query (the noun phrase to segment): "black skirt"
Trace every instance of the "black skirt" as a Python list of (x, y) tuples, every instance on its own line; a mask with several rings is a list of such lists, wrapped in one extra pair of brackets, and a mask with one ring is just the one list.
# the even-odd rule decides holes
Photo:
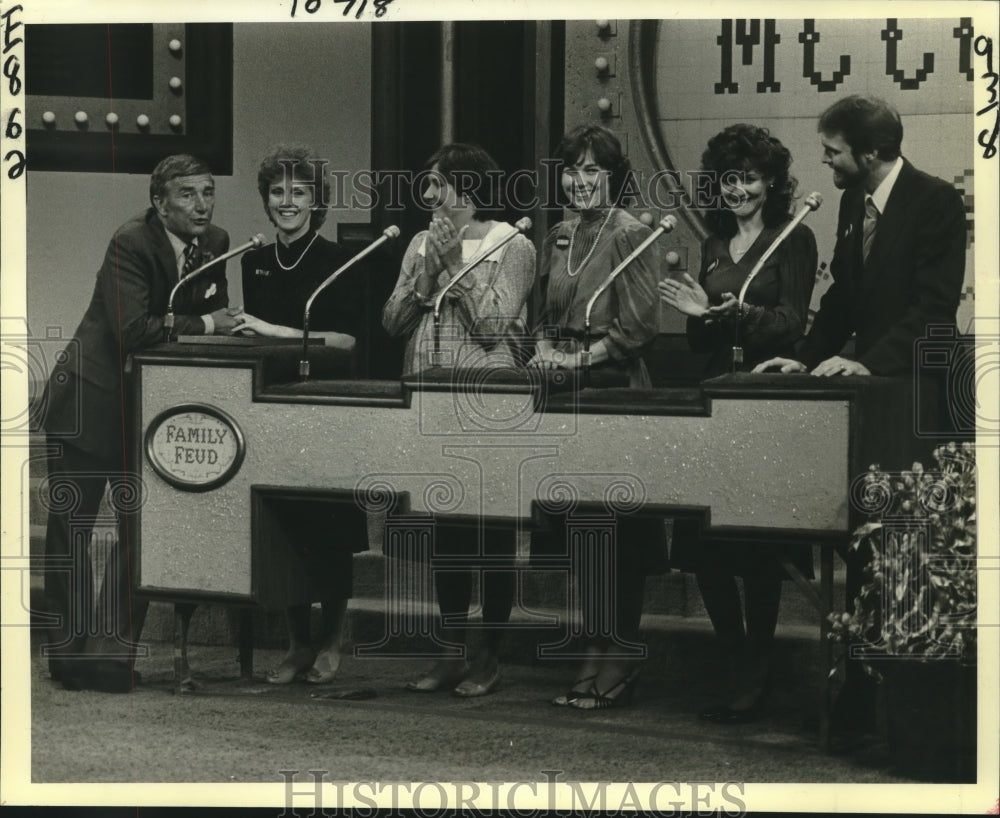
[[(619, 565), (626, 565), (644, 575), (660, 574), (669, 570), (667, 554), (666, 521), (663, 517), (620, 515), (613, 522), (609, 520), (607, 526), (613, 530), (617, 549), (617, 560)], [(569, 561), (570, 538), (574, 535), (570, 531), (578, 525), (585, 529), (602, 526), (602, 521), (586, 520), (576, 520), (565, 515), (546, 515), (531, 533), (530, 564), (540, 567), (550, 566), (564, 558)]]

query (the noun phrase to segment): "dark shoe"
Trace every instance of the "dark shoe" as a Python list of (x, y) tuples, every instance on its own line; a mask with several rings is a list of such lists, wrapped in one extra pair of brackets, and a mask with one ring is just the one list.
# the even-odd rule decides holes
[(66, 670), (58, 675), (65, 688), (71, 690), (91, 690), (110, 693), (128, 693), (141, 683), (141, 673), (133, 670), (127, 662), (111, 660), (87, 660), (79, 661), (79, 667)]
[(763, 715), (764, 709), (763, 703), (758, 700), (750, 708), (742, 709), (734, 709), (725, 705), (708, 708), (699, 712), (699, 718), (714, 724), (731, 725), (748, 723), (759, 719)]
[(50, 678), (57, 683), (66, 683), (76, 678), (79, 674), (81, 662), (72, 660), (51, 658), (49, 660), (49, 668)]
[(608, 709), (614, 707), (622, 707), (631, 704), (639, 674), (639, 670), (635, 670), (625, 676), (607, 690), (603, 692), (598, 691), (595, 685), (591, 687), (591, 691), (570, 702), (570, 706), (577, 709), (586, 710)]
[(492, 676), (483, 682), (477, 682), (470, 679), (465, 679), (456, 686), (453, 691), (453, 695), (466, 698), (471, 698), (484, 696), (493, 692), (500, 682), (501, 674), (499, 665), (497, 665)]
[(719, 705), (704, 709), (698, 713), (698, 717), (702, 720), (717, 724), (743, 724), (758, 720), (764, 715), (772, 686), (770, 674), (768, 674), (762, 686), (758, 688), (748, 707), (733, 707), (729, 705)]
[(406, 689), (413, 692), (435, 692), (445, 689), (452, 689), (465, 678), (471, 668), (466, 660), (461, 662), (443, 662), (436, 665), (428, 675), (418, 680), (406, 684)]
[[(573, 685), (571, 689), (551, 700), (551, 704), (558, 706), (568, 706), (581, 697), (590, 695), (593, 689), (592, 682), (597, 678), (597, 673), (578, 679)], [(587, 683), (592, 683), (586, 688), (581, 690), (580, 687)]]

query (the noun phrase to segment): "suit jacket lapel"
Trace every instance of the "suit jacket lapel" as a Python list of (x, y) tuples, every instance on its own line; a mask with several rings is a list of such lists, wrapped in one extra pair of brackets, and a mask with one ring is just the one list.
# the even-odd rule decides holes
[(157, 262), (164, 270), (169, 287), (173, 287), (179, 279), (176, 258), (173, 246), (167, 236), (165, 228), (155, 211), (151, 211), (146, 223), (150, 232), (152, 249)]
[(909, 189), (912, 180), (911, 165), (904, 160), (904, 164), (900, 171), (886, 204), (884, 212), (880, 215), (870, 254), (864, 265), (864, 279), (866, 286), (870, 286), (878, 277), (879, 269), (883, 267), (885, 259), (891, 257), (894, 246), (902, 233), (907, 219), (907, 213), (911, 199)]

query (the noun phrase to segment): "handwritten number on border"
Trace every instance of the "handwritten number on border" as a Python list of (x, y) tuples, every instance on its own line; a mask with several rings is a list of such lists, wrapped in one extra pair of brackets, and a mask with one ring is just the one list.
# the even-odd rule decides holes
[[(21, 64), (17, 53), (7, 54), (15, 46), (23, 42), (23, 38), (14, 36), (14, 32), (23, 25), (15, 17), (15, 13), (23, 11), (23, 6), (15, 5), (2, 14), (4, 27), (3, 42), (3, 54), (7, 55), (3, 65), (3, 75), (7, 78), (9, 94), (14, 98), (20, 97), (23, 85), (20, 73)], [(8, 178), (12, 180), (19, 178), (24, 172), (26, 165), (24, 153), (16, 148), (6, 152), (4, 159)], [(18, 140), (23, 132), (23, 127), (19, 119), (21, 112), (20, 107), (14, 107), (9, 114), (4, 131), (4, 139)]]
[(997, 148), (996, 144), (1000, 127), (1000, 108), (997, 97), (998, 73), (994, 70), (993, 57), (993, 43), (992, 38), (982, 35), (975, 39), (974, 48), (976, 54), (986, 58), (986, 71), (980, 76), (987, 81), (986, 89), (989, 96), (989, 101), (987, 105), (975, 113), (977, 117), (984, 115), (992, 110), (994, 112), (992, 129), (983, 129), (978, 135), (977, 142), (984, 149), (983, 154), (984, 159), (991, 159), (997, 156)]
[[(385, 15), (388, 5), (394, 0), (374, 0), (373, 5), (375, 18), (381, 18)], [(322, 0), (305, 0), (301, 7), (308, 14), (314, 14), (319, 11), (322, 5)], [(347, 17), (354, 8), (358, 0), (331, 0), (333, 4), (345, 5), (342, 16)], [(368, 4), (368, 0), (360, 0), (360, 5), (354, 15), (354, 19), (361, 20)], [(295, 17), (299, 7), (300, 0), (292, 0), (291, 11), (291, 16)]]

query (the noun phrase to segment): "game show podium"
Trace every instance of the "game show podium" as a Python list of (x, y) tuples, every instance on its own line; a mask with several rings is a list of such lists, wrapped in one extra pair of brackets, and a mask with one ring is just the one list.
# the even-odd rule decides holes
[[(135, 430), (144, 496), (134, 520), (138, 548), (137, 591), (147, 597), (175, 601), (216, 601), (281, 607), (310, 599), (303, 590), (313, 579), (292, 559), (282, 524), (284, 503), (321, 502), (358, 514), (383, 513), (403, 522), (399, 547), (425, 558), (435, 523), (528, 529), (546, 515), (654, 514), (665, 517), (697, 517), (711, 538), (821, 545), (820, 593), (794, 572), (798, 583), (816, 602), (823, 643), (832, 601), (833, 550), (843, 547), (857, 519), (852, 509), (852, 485), (871, 462), (899, 462), (910, 424), (900, 413), (902, 384), (888, 379), (735, 374), (686, 388), (643, 390), (600, 388), (601, 374), (594, 372), (588, 388), (578, 388), (576, 373), (434, 370), (393, 382), (346, 379), (342, 358), (322, 347), (311, 356), (314, 378), (302, 382), (295, 374), (299, 349), (173, 344), (151, 348), (131, 358)], [(825, 746), (829, 727), (825, 668), (820, 737)]]

